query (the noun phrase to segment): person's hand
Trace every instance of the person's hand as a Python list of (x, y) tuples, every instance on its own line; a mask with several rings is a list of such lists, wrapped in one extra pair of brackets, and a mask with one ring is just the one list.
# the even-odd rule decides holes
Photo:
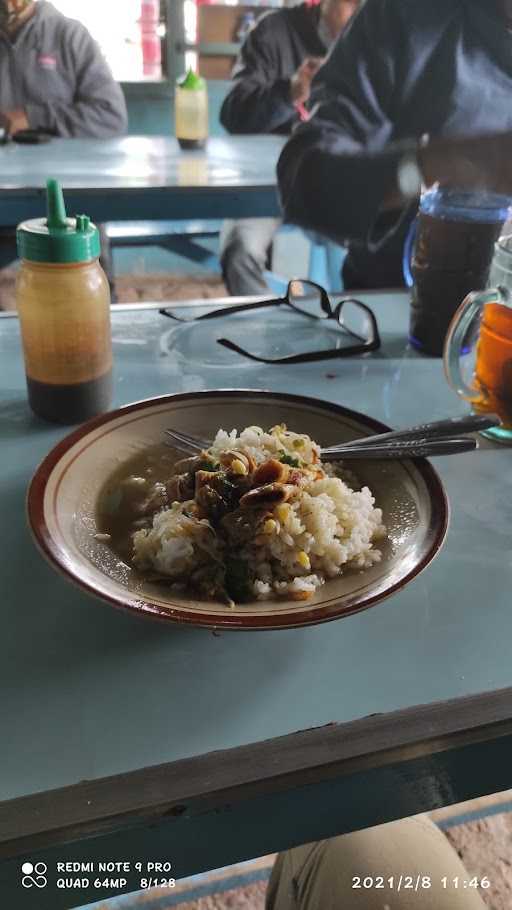
[(418, 160), (424, 181), (427, 186), (437, 183), (462, 189), (486, 190), (512, 196), (512, 132), (484, 136), (434, 140), (419, 151)]
[(15, 109), (17, 110), (0, 111), (0, 125), (6, 130), (7, 134), (11, 136), (15, 135), (18, 131), (28, 129), (29, 127), (29, 123), (25, 111), (22, 109)]
[(324, 62), (323, 58), (310, 57), (305, 59), (299, 68), (291, 78), (290, 85), (291, 100), (293, 104), (303, 104), (308, 101), (310, 94), (312, 80)]

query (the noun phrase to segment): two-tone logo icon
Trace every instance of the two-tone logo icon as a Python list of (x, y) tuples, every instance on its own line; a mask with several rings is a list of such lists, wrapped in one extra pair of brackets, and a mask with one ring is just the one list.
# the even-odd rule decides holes
[(35, 865), (29, 862), (24, 862), (21, 868), (22, 877), (21, 881), (23, 888), (33, 888), (31, 887), (44, 888), (47, 884), (47, 877), (46, 879), (47, 865), (43, 862), (37, 862)]

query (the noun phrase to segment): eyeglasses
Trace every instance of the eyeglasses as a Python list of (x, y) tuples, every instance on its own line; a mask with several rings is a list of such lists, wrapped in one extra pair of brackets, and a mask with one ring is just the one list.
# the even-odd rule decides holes
[(322, 350), (289, 355), (277, 358), (268, 358), (250, 352), (226, 338), (218, 338), (217, 343), (251, 360), (268, 364), (293, 364), (352, 356), (378, 350), (381, 344), (376, 318), (370, 308), (360, 301), (350, 297), (343, 298), (333, 306), (326, 291), (319, 285), (313, 282), (294, 279), (289, 282), (287, 292), (284, 297), (232, 305), (217, 309), (197, 317), (181, 317), (168, 308), (159, 309), (160, 313), (180, 323), (190, 323), (209, 320), (264, 308), (284, 306), (290, 307), (295, 313), (313, 320), (322, 321), (332, 321), (333, 325), (356, 343)]

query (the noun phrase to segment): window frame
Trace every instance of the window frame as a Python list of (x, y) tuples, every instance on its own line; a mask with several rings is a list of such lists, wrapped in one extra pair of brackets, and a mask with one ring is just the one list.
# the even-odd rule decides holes
[[(148, 80), (121, 82), (123, 90), (127, 98), (174, 98), (176, 79), (185, 71), (185, 53), (189, 50), (196, 50), (199, 54), (208, 55), (227, 54), (236, 56), (240, 48), (239, 44), (232, 42), (219, 44), (209, 43), (198, 43), (194, 45), (187, 44), (185, 38), (184, 7), (184, 0), (160, 0), (165, 9), (166, 35), (166, 50), (167, 72), (161, 80)], [(225, 80), (213, 79), (210, 82), (222, 84)]]
[(170, 98), (174, 96), (174, 88), (176, 80), (184, 68), (185, 53), (183, 5), (183, 0), (160, 0), (165, 12), (166, 34), (165, 38), (166, 50), (167, 73), (160, 79), (152, 80), (148, 79), (131, 81), (121, 81), (121, 86), (126, 98)]

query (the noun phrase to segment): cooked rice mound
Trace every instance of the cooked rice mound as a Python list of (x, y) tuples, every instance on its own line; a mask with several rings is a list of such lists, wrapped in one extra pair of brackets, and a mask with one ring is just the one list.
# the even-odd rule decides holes
[(367, 569), (382, 558), (374, 543), (386, 535), (381, 510), (374, 507), (374, 498), (368, 487), (353, 491), (329, 464), (320, 464), (320, 447), (306, 435), (292, 433), (281, 424), (267, 432), (258, 427), (245, 428), (241, 433), (219, 430), (211, 448), (199, 456), (179, 461), (167, 488), (171, 491), (172, 505), (154, 514), (152, 527), (136, 531), (133, 536), (134, 564), (168, 582), (182, 584), (211, 596), (221, 597), (231, 603), (279, 597), (301, 600), (309, 597), (327, 580), (339, 576), (347, 569)]

